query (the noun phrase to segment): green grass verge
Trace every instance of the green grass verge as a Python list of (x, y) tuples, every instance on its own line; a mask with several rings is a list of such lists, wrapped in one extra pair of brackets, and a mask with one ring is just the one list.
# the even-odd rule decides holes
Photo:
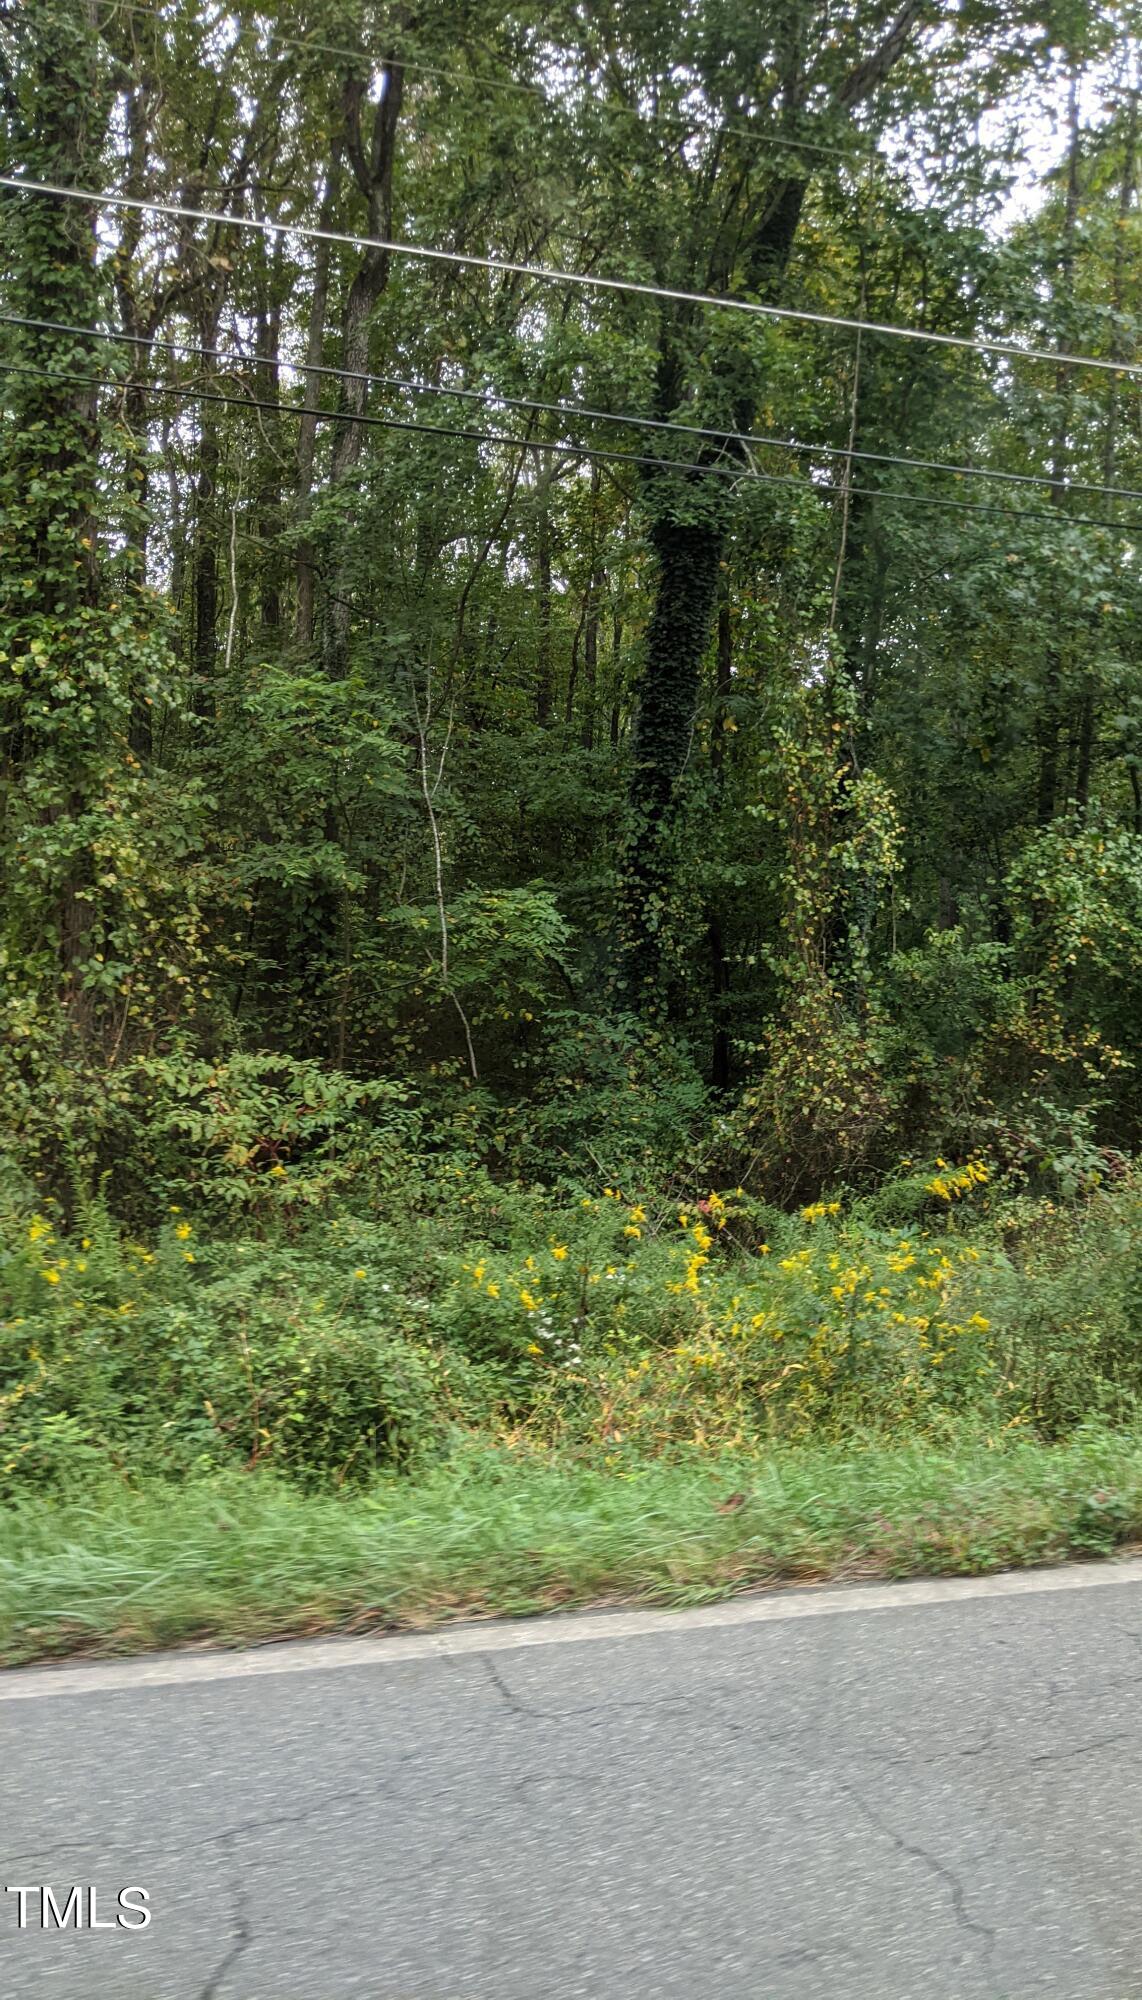
[(837, 1447), (786, 1447), (752, 1457), (699, 1455), (615, 1473), (552, 1456), (520, 1457), (505, 1449), (480, 1449), (419, 1479), (391, 1480), (362, 1495), (309, 1497), (268, 1477), (231, 1474), (175, 1486), (101, 1490), (85, 1500), (38, 1498), (0, 1513), (0, 1657), (7, 1665), (76, 1652), (126, 1652), (199, 1641), (235, 1644), (316, 1631), (398, 1629), (463, 1616), (530, 1613), (605, 1600), (680, 1605), (715, 1598), (752, 1585), (821, 1579), (985, 1571), (1101, 1553), (1142, 1534), (1142, 1435), (1087, 1429), (1064, 1446), (1017, 1439), (992, 1449), (981, 1439), (942, 1449), (925, 1442)]

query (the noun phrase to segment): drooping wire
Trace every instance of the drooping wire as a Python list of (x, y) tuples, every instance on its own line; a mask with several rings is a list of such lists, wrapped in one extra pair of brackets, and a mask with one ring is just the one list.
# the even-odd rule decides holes
[(388, 254), (546, 282), (748, 314), (780, 322), (814, 325), (1025, 361), (1050, 363), (1054, 367), (1084, 367), (1127, 377), (1142, 377), (1142, 363), (1025, 346), (1009, 341), (947, 333), (657, 285), (644, 282), (489, 257), (275, 219), (231, 215), (186, 204), (86, 189), (10, 175), (0, 175), (0, 186), (19, 192), (72, 200), (94, 207), (122, 208), (270, 234), (280, 232), (310, 241), (338, 244), (359, 250), (380, 250)]
[[(267, 412), (280, 416), (308, 416), (323, 422), (338, 422), (462, 440), (514, 450), (541, 452), (668, 473), (728, 477), (741, 482), (796, 489), (800, 493), (839, 498), (843, 489), (838, 485), (796, 476), (765, 473), (740, 464), (678, 460), (625, 451), (612, 451), (573, 442), (536, 439), (369, 413), (356, 414), (303, 404), (275, 402), (250, 396), (232, 396), (186, 384), (154, 382), (137, 385), (149, 393)], [(1142, 532), (1142, 519), (1114, 521), (1050, 509), (1014, 509), (890, 489), (849, 486), (850, 494), (909, 507), (928, 507), (1009, 522), (1034, 519), (1060, 529), (1079, 524), (1118, 534)], [(0, 372), (121, 392), (132, 385), (124, 378), (105, 378), (0, 361)]]
[(818, 443), (751, 432), (727, 430), (574, 404), (560, 403), (461, 386), (418, 381), (371, 372), (255, 354), (235, 354), (195, 343), (91, 327), (0, 312), (0, 324), (169, 352), (224, 363), (241, 362), (242, 366), (284, 368), (292, 374), (353, 381), (404, 392), (477, 402), (481, 407), (502, 407), (671, 434), (714, 443), (779, 449), (804, 455), (836, 458), (1024, 486), (1049, 486), (1058, 491), (1142, 501), (1142, 488), (1053, 479), (1049, 474), (1021, 473)]

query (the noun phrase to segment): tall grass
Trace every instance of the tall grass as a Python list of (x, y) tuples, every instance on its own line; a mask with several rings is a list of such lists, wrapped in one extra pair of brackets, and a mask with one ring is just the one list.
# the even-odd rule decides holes
[(976, 1436), (942, 1448), (926, 1442), (778, 1448), (763, 1454), (687, 1455), (620, 1474), (556, 1456), (477, 1447), (415, 1482), (393, 1478), (351, 1495), (303, 1494), (271, 1475), (226, 1474), (172, 1485), (101, 1487), (83, 1500), (40, 1497), (0, 1514), (0, 1658), (10, 1663), (74, 1651), (129, 1651), (208, 1638), (227, 1644), (316, 1631), (402, 1628), (460, 1616), (525, 1613), (614, 1599), (676, 1605), (718, 1597), (751, 1584), (940, 1571), (973, 1573), (1100, 1552), (1142, 1533), (1142, 1438), (1088, 1428), (1057, 1447), (1018, 1437), (995, 1446)]

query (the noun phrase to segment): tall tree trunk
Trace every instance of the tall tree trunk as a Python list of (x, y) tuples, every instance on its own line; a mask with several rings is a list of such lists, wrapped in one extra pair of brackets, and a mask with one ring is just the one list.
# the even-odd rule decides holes
[[(112, 268), (122, 330), (131, 338), (128, 353), (129, 378), (124, 397), (125, 428), (129, 441), (127, 448), (126, 485), (130, 506), (125, 528), (125, 540), (134, 557), (137, 582), (146, 583), (148, 551), (150, 485), (150, 455), (147, 449), (146, 396), (155, 323), (143, 307), (134, 281), (137, 255), (146, 219), (142, 210), (125, 210), (120, 223), (120, 246)], [(144, 75), (127, 94), (125, 112), (127, 154), (124, 189), (131, 198), (146, 197), (151, 113), (158, 94), (157, 86)], [(151, 708), (136, 690), (129, 727), (132, 753), (146, 761), (153, 749)]]
[[(623, 983), (640, 1004), (658, 1005), (658, 978), (671, 880), (675, 786), (684, 765), (695, 717), (695, 703), (732, 511), (719, 478), (698, 476), (699, 485), (659, 475), (648, 482), (652, 545), (656, 560), (655, 596), (648, 631), (632, 777), (621, 898)], [(798, 228), (808, 182), (797, 174), (774, 182), (738, 232), (718, 226), (707, 290), (716, 291), (739, 272), (749, 295), (767, 303), (778, 301)], [(924, 0), (905, 0), (876, 46), (831, 91), (834, 108), (846, 114), (876, 92), (912, 40), (924, 10)], [(685, 322), (662, 320), (658, 375), (658, 416), (669, 417), (677, 406), (684, 375), (680, 335)], [(784, 109), (793, 120), (800, 116), (805, 81), (800, 29), (796, 9), (791, 19), (781, 85)], [(752, 429), (758, 402), (757, 387), (734, 397), (734, 424), (740, 432)]]
[(601, 487), (601, 470), (596, 461), (591, 468), (591, 527), (589, 561), (590, 571), (584, 611), (584, 666), (585, 710), (581, 738), (584, 748), (589, 751), (594, 749), (598, 690), (599, 632), (603, 589), (605, 581), (600, 559), (598, 510)]
[[(303, 404), (311, 411), (320, 407), (322, 377), (319, 371), (323, 360), (327, 318), (332, 244), (320, 239), (315, 249), (313, 286), (308, 325)], [(309, 534), (304, 532), (298, 543), (295, 564), (296, 599), (295, 636), (299, 647), (306, 651), (312, 646), (315, 632), (315, 547)], [(295, 494), (297, 521), (305, 528), (311, 512), (318, 418), (307, 414), (299, 419)], [(326, 232), (333, 227), (340, 190), (342, 156), (340, 142), (334, 143), (317, 225)]]
[[(717, 1090), (729, 1088), (731, 1071), (728, 1002), (731, 980), (721, 911), (716, 898), (710, 904), (707, 932), (712, 987), (713, 1039), (711, 1057), (711, 1081)], [(726, 724), (733, 681), (733, 631), (729, 590), (723, 587), (717, 617), (716, 694), (711, 751), (711, 761), (716, 809), (723, 804), (725, 774)]]
[[(99, 479), (98, 389), (63, 376), (100, 374), (104, 357), (95, 341), (19, 327), (8, 350), (28, 374), (14, 374), (4, 393), (11, 415), (0, 473), (0, 515), (5, 523), (0, 563), (0, 641), (6, 658), (31, 660), (6, 708), (11, 715), (0, 772), (15, 811), (6, 811), (8, 843), (0, 860), (6, 870), (25, 853), (13, 835), (14, 825), (73, 827), (90, 811), (108, 735), (119, 723), (91, 630), (100, 600), (99, 563), (91, 501)], [(29, 179), (95, 185), (110, 113), (109, 75), (98, 36), (96, 0), (43, 0), (7, 25), (21, 53), (20, 76), (2, 79), (11, 159)], [(80, 203), (37, 194), (7, 197), (8, 305), (24, 319), (83, 327), (96, 321), (102, 300), (96, 261), (96, 211)], [(6, 883), (23, 915), (10, 921), (37, 927), (25, 940), (29, 954), (55, 958), (62, 1002), (73, 1027), (86, 1036), (94, 1025), (94, 1003), (82, 976), (90, 954), (92, 857), (65, 837), (39, 891), (31, 891), (24, 868)]]
[[(193, 614), (194, 710), (204, 718), (213, 712), (219, 598), (218, 551), (221, 529), (215, 506), (221, 451), (216, 404), (202, 403), (195, 487), (193, 572), (192, 593)], [(202, 350), (213, 350), (217, 344), (220, 312), (213, 302), (204, 308), (199, 323), (199, 337)], [(200, 366), (209, 379), (214, 366), (203, 352)]]
[(623, 887), (622, 936), (626, 983), (641, 1002), (652, 1002), (659, 969), (673, 859), (671, 840), (676, 785), (686, 762), (694, 723), (699, 680), (716, 598), (725, 530), (661, 517), (652, 524), (651, 537), (657, 568), (653, 606), (648, 630), (629, 793), (629, 821)]
[(624, 624), (620, 611), (616, 608), (612, 622), (611, 651), (611, 701), (609, 739), (612, 747), (617, 747), (620, 741), (622, 720), (622, 682), (623, 678), (622, 663)]
[[(281, 602), (282, 576), (279, 548), (283, 521), (281, 431), (280, 418), (268, 411), (263, 418), (266, 441), (263, 447), (261, 472), (255, 493), (253, 515), (263, 552), (259, 569), (259, 600), (262, 624), (269, 632), (276, 632), (282, 621)], [(272, 252), (268, 257), (265, 237), (259, 237), (255, 323), (255, 349), (259, 362), (257, 373), (259, 399), (280, 406), (280, 359), (282, 296), (285, 239), (283, 233), (275, 231)], [(265, 219), (264, 192), (258, 184), (252, 192), (255, 216)]]
[[(146, 218), (141, 210), (125, 210), (119, 225), (121, 242), (112, 267), (122, 330), (131, 339), (127, 354), (129, 373), (124, 403), (130, 455), (127, 473), (132, 505), (126, 528), (126, 542), (135, 554), (139, 581), (144, 582), (146, 574), (150, 466), (146, 443), (146, 401), (151, 342), (156, 329), (144, 309), (134, 281), (136, 262)], [(151, 115), (158, 88), (144, 75), (126, 95), (125, 114), (126, 160), (124, 191), (134, 199), (146, 197)]]
[(553, 586), (552, 571), (552, 541), (550, 511), (550, 472), (544, 467), (537, 481), (538, 514), (536, 544), (537, 586), (537, 634), (538, 668), (536, 699), (536, 719), (541, 728), (549, 727), (554, 709), (554, 669), (552, 645)]
[[(1136, 83), (1128, 92), (1122, 174), (1119, 188), (1111, 287), (1114, 332), (1110, 351), (1117, 359), (1122, 353), (1123, 344), (1120, 332), (1125, 306), (1126, 249), (1129, 217), (1136, 190), (1139, 98), (1139, 90)], [(1115, 480), (1119, 407), (1119, 378), (1113, 374), (1109, 378), (1103, 447), (1102, 481), (1110, 487)], [(1136, 832), (1139, 813), (1139, 785), (1137, 768), (1131, 768)]]
[[(1063, 658), (1057, 619), (1052, 618), (1050, 638), (1046, 650), (1038, 730), (1039, 760), (1035, 815), (1040, 826), (1048, 826), (1056, 813), (1059, 791)], [(1071, 301), (1076, 232), (1080, 193), (1079, 178), (1080, 149), (1077, 66), (1071, 69), (1068, 99), (1069, 138), (1064, 226), (1055, 287), (1056, 303)], [(1051, 503), (1064, 512), (1068, 503), (1066, 486), (1069, 452), (1069, 424), (1072, 396), (1072, 370), (1061, 362), (1055, 373), (1056, 418), (1051, 467)], [(1066, 322), (1059, 330), (1057, 345), (1064, 352), (1068, 345)]]
[[(342, 366), (348, 373), (342, 378), (338, 421), (331, 449), (330, 480), (334, 489), (347, 489), (359, 463), (366, 428), (358, 420), (364, 413), (368, 397), (369, 332), (372, 315), (388, 285), (392, 256), (386, 249), (366, 248), (351, 284), (346, 302), (342, 342)], [(349, 77), (343, 100), (345, 152), (367, 209), (367, 234), (390, 239), (393, 214), (393, 172), (405, 74), (402, 65), (388, 61), (382, 68), (382, 94), (373, 109), (371, 137), (367, 147), (363, 135), (363, 113), (369, 83), (363, 74)], [(347, 670), (352, 616), (349, 570), (344, 561), (336, 563), (324, 634), (325, 667), (331, 678), (343, 678)]]
[[(655, 1004), (672, 874), (676, 787), (689, 753), (702, 665), (708, 643), (732, 509), (722, 476), (697, 474), (655, 476), (647, 483), (656, 578), (639, 694), (622, 887), (621, 934), (624, 985), (639, 1004)], [(785, 181), (774, 192), (756, 228), (746, 264), (750, 289), (766, 297), (775, 297), (788, 264), (806, 190), (804, 181)], [(680, 324), (665, 321), (658, 368), (658, 415), (669, 417), (682, 390)], [(742, 396), (736, 401), (735, 424), (743, 432), (752, 426), (756, 399)]]
[(584, 717), (581, 738), (583, 746), (588, 752), (594, 749), (596, 721), (600, 603), (603, 581), (601, 570), (596, 568), (592, 571), (585, 614), (583, 649), (584, 659)]

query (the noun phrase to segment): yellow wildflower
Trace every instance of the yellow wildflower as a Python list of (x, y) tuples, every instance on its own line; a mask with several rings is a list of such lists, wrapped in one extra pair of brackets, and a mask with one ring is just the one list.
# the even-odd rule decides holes
[(182, 1222), (175, 1227), (175, 1235), (178, 1240), (184, 1241), (190, 1237), (192, 1230), (190, 1223)]
[(700, 1250), (692, 1255), (688, 1261), (686, 1275), (681, 1288), (692, 1293), (698, 1293), (700, 1272), (709, 1260)]
[(564, 1244), (556, 1244), (551, 1246), (552, 1256), (558, 1261), (565, 1261), (568, 1255), (568, 1246)]

